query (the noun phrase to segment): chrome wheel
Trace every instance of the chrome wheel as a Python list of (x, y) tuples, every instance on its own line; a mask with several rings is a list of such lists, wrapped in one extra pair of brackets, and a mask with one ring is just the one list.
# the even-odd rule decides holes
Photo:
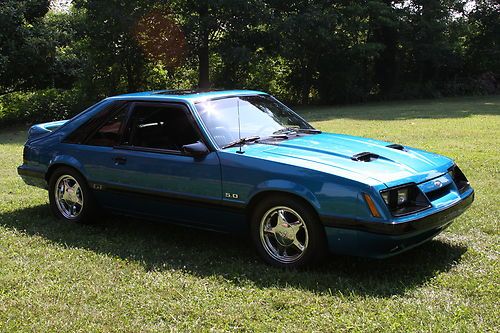
[(77, 180), (73, 177), (69, 175), (63, 175), (58, 178), (55, 184), (54, 192), (55, 202), (57, 207), (59, 211), (65, 218), (70, 219), (76, 219), (81, 213), (83, 209), (84, 202), (83, 191), (80, 185)]
[(295, 211), (290, 208), (282, 206), (272, 208), (265, 213), (262, 218), (260, 224), (260, 239), (264, 248), (268, 255), (278, 262), (288, 264), (293, 263), (300, 259), (304, 254), (309, 244), (309, 236), (306, 224), (300, 215)]

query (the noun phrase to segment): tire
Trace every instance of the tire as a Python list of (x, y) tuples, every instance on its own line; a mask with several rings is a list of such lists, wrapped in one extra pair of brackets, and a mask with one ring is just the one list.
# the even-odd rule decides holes
[(98, 208), (92, 193), (88, 186), (86, 181), (80, 173), (73, 169), (68, 167), (58, 167), (52, 174), (49, 180), (49, 200), (52, 213), (58, 219), (70, 222), (84, 224), (90, 224), (95, 222), (97, 215)]
[(267, 197), (258, 203), (251, 217), (250, 226), (252, 239), (258, 253), (266, 263), (276, 267), (294, 269), (318, 264), (326, 258), (327, 251), (325, 231), (314, 210), (300, 199), (291, 196), (280, 195)]

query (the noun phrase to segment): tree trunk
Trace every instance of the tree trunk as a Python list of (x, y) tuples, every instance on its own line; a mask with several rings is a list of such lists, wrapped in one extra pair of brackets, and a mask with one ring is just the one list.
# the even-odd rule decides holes
[(209, 56), (208, 37), (206, 42), (207, 43), (205, 43), (199, 47), (198, 53), (199, 65), (199, 88), (206, 88), (210, 87), (209, 72)]
[[(390, 24), (383, 20), (373, 20), (372, 17), (370, 24), (370, 29), (372, 30), (369, 37), (371, 42), (382, 44), (384, 47), (375, 61), (374, 66), (374, 70), (375, 82), (379, 84), (381, 95), (385, 97), (391, 96), (394, 90), (397, 85), (399, 69), (398, 58), (398, 51), (397, 47), (399, 38), (398, 30), (394, 21)], [(393, 9), (390, 0), (383, 0), (389, 10), (393, 11)], [(385, 18), (388, 19), (397, 20), (396, 14)]]
[(204, 0), (200, 5), (198, 12), (200, 21), (200, 43), (198, 47), (199, 73), (199, 79), (198, 86), (203, 89), (210, 87), (209, 70), (209, 46), (208, 9), (208, 3)]
[(125, 66), (126, 67), (127, 81), (127, 92), (136, 92), (136, 84), (132, 66), (128, 60)]
[(383, 95), (390, 96), (396, 86), (398, 69), (397, 58), (397, 41), (398, 43), (397, 31), (395, 28), (387, 26), (381, 26), (377, 38), (385, 46), (376, 62), (375, 71), (377, 80), (380, 85), (380, 88)]

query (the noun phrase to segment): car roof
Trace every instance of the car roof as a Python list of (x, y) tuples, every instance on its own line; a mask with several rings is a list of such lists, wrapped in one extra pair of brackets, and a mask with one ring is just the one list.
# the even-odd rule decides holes
[(165, 90), (131, 93), (110, 97), (110, 99), (129, 100), (152, 100), (159, 101), (157, 100), (174, 101), (189, 101), (193, 103), (200, 102), (200, 101), (238, 96), (261, 95), (266, 95), (268, 94), (260, 91), (246, 90), (217, 90)]

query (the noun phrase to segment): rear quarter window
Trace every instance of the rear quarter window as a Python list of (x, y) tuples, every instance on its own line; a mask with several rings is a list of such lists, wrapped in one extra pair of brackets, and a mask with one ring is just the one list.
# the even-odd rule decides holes
[(101, 125), (94, 134), (91, 135), (85, 142), (86, 145), (101, 146), (105, 146), (112, 147), (118, 145), (120, 140), (121, 135), (121, 131), (124, 125), (128, 108), (122, 107), (118, 112), (114, 114)]
[(102, 106), (102, 110), (100, 110), (97, 114), (90, 118), (69, 134), (63, 141), (65, 143), (79, 144), (83, 144), (89, 137), (92, 134), (115, 112), (122, 107), (128, 102), (125, 101), (113, 101), (115, 102), (108, 103)]

